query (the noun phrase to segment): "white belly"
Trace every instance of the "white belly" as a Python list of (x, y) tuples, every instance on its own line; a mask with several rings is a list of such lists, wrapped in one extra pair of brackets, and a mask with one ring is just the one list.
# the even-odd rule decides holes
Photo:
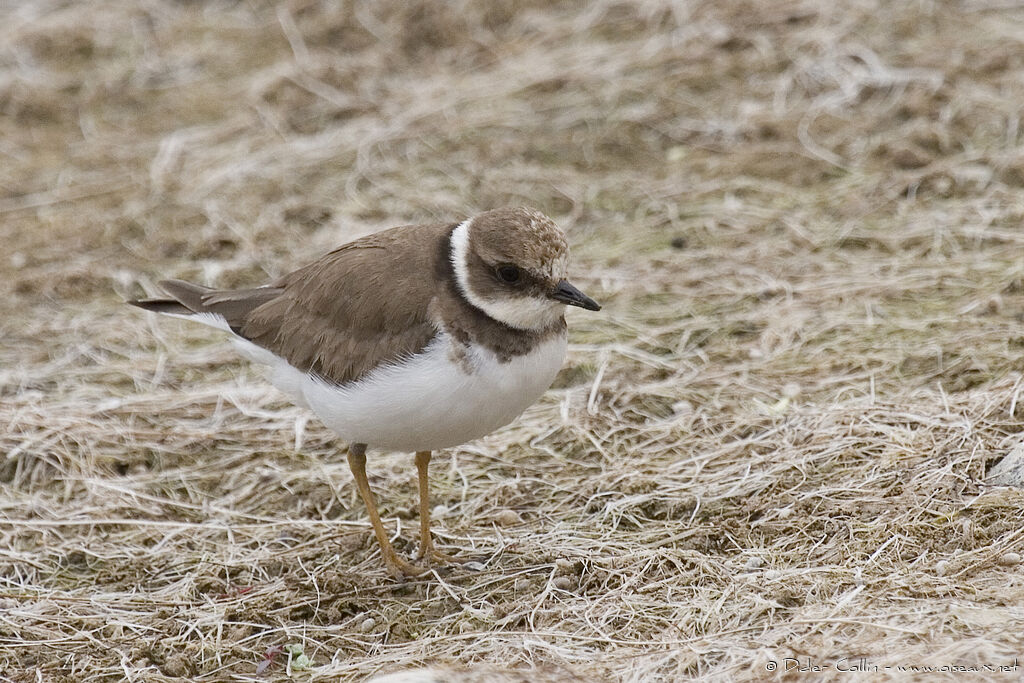
[[(453, 359), (450, 337), (441, 335), (425, 349), (405, 362), (376, 370), (357, 382), (341, 387), (301, 372), (274, 355), (270, 380), (278, 387), (312, 410), (324, 423), (344, 440), (386, 450), (407, 451), (443, 449), (469, 442), (508, 424), (539, 398), (550, 385), (564, 362), (568, 338), (563, 334), (546, 341), (530, 353), (502, 362), (489, 350), (471, 347), (462, 359)], [(259, 348), (264, 353), (253, 359), (268, 363), (267, 352)]]

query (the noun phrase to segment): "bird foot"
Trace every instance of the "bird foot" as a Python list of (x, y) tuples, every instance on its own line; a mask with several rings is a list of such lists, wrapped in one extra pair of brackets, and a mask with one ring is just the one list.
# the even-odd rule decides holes
[(457, 557), (438, 550), (431, 545), (420, 550), (415, 559), (417, 561), (425, 559), (431, 564), (440, 564), (444, 565), (461, 564), (472, 562), (472, 558)]
[(398, 579), (420, 577), (429, 573), (430, 569), (410, 562), (400, 557), (396, 554), (389, 555), (385, 555), (384, 561), (387, 571), (394, 577)]

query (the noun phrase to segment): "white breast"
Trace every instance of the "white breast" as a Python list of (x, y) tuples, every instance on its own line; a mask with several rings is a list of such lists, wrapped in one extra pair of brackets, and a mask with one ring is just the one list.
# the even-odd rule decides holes
[(301, 372), (264, 350), (243, 349), (249, 357), (271, 365), (271, 381), (311, 410), (343, 440), (386, 450), (407, 451), (443, 449), (472, 441), (509, 423), (540, 397), (553, 381), (564, 360), (567, 343), (566, 335), (556, 335), (527, 354), (502, 362), (489, 350), (479, 347), (465, 347), (465, 353), (457, 357), (449, 335), (441, 334), (420, 353), (401, 363), (379, 368), (357, 382), (341, 387)]

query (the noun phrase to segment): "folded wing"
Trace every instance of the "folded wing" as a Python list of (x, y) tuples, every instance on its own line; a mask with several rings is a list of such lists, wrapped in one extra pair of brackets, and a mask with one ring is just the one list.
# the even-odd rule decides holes
[(159, 283), (169, 296), (129, 302), (144, 309), (221, 327), (276, 354), (301, 371), (315, 373), (338, 385), (358, 380), (379, 365), (402, 360), (421, 351), (438, 332), (429, 312), (434, 298), (445, 295), (447, 284), (447, 237), (450, 225), (403, 226), (371, 235), (345, 245), (268, 286), (251, 289), (216, 290), (176, 279)]

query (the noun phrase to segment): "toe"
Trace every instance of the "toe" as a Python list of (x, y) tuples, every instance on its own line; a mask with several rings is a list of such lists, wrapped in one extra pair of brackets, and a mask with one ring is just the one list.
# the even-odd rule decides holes
[(430, 572), (429, 568), (420, 566), (403, 559), (403, 558), (395, 556), (394, 558), (385, 558), (385, 564), (388, 571), (392, 576), (399, 579), (420, 577)]

